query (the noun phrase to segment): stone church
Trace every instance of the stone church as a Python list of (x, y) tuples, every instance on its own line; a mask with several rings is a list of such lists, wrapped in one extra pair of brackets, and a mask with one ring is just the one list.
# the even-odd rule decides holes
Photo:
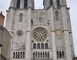
[[(11, 4), (10, 5), (9, 10), (7, 10), (6, 25), (7, 26), (5, 26), (8, 31), (9, 32), (11, 36), (11, 40), (10, 51), (9, 50), (10, 54), (10, 59), (8, 60), (73, 60), (74, 56), (75, 58), (74, 49), (72, 35), (71, 23), (70, 21), (69, 8), (67, 6), (66, 0), (43, 0), (43, 4), (44, 8), (42, 9), (35, 9), (34, 0), (11, 0)], [(40, 3), (39, 1), (38, 3)]]

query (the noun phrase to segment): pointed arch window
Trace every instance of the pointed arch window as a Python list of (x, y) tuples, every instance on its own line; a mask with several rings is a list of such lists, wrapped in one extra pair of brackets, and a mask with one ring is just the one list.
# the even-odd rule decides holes
[(24, 0), (24, 7), (25, 9), (28, 5), (28, 0)]
[(55, 11), (56, 20), (59, 21), (59, 12), (57, 11)]
[(18, 54), (16, 51), (16, 59), (18, 59), (18, 56), (17, 58)]
[(25, 52), (13, 52), (13, 59), (24, 59), (25, 57)]
[(59, 58), (59, 52), (57, 50), (57, 58)]
[(36, 49), (36, 44), (34, 42), (33, 46), (33, 49)]
[(50, 4), (52, 7), (53, 4), (53, 0), (50, 0)]
[(48, 53), (48, 60), (49, 58), (49, 51)]
[(41, 44), (41, 49), (44, 49), (44, 43)]
[(13, 52), (13, 58), (14, 60), (16, 55), (15, 52)]
[(62, 51), (62, 58), (64, 58), (64, 51)]
[(22, 22), (22, 20), (23, 14), (21, 12), (19, 16), (20, 17), (19, 21)]
[(45, 49), (48, 49), (48, 43), (45, 44)]
[(23, 59), (25, 59), (25, 52), (23, 52)]
[(57, 0), (57, 7), (60, 7), (60, 0)]
[(40, 16), (39, 18), (39, 22), (41, 23), (42, 22), (42, 18)]
[(37, 49), (40, 49), (40, 43), (37, 44)]
[(33, 52), (33, 59), (35, 59), (35, 52)]
[(20, 8), (20, 0), (17, 0), (17, 3), (16, 8)]
[(57, 58), (64, 58), (64, 51), (57, 51)]

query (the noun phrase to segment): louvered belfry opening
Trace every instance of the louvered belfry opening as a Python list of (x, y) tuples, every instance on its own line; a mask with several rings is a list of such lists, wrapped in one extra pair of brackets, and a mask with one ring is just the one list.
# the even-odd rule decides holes
[(24, 7), (25, 9), (28, 5), (28, 0), (24, 0)]
[(17, 4), (16, 8), (20, 8), (20, 0), (17, 0)]

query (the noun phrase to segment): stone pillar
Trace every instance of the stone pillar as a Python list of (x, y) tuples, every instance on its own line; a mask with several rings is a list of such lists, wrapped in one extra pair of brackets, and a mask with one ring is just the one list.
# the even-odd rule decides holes
[(27, 17), (28, 17), (27, 20), (27, 25), (26, 38), (26, 56), (25, 54), (26, 59), (24, 60), (31, 60), (31, 8), (28, 8), (27, 14), (28, 12)]
[(15, 0), (11, 0), (10, 7), (15, 7)]
[(53, 0), (53, 4), (54, 8), (57, 8), (57, 0)]
[(52, 37), (51, 41), (52, 39), (52, 46), (53, 56), (53, 60), (57, 60), (56, 48), (56, 44), (55, 37), (55, 32), (53, 30), (51, 33)]
[(12, 31), (14, 28), (14, 19), (15, 9), (14, 8), (10, 8), (7, 12), (6, 22), (6, 26), (5, 26), (8, 31), (9, 31), (9, 32), (11, 36)]
[(33, 0), (28, 0), (28, 6), (29, 8), (33, 8)]
[(50, 0), (44, 0), (43, 5), (44, 3), (44, 9), (48, 9), (50, 5)]
[(52, 6), (49, 10), (48, 15), (49, 13), (50, 23), (51, 35), (50, 33), (51, 37), (50, 39), (52, 40), (52, 54), (53, 60), (57, 60), (56, 50), (56, 46), (55, 35), (55, 30), (54, 21), (53, 8)]
[(63, 31), (64, 37), (64, 42), (65, 54), (65, 60), (72, 60), (71, 52), (70, 41), (69, 30), (67, 18), (67, 14), (66, 7), (64, 5), (62, 8), (61, 6), (61, 11), (63, 24), (63, 28), (64, 32)]
[(74, 47), (72, 35), (72, 32), (70, 32), (70, 36), (71, 46), (71, 53), (72, 51), (71, 55), (72, 53), (72, 58), (76, 57), (75, 56)]
[(71, 51), (70, 41), (69, 32), (68, 31), (64, 31), (64, 43), (65, 47), (64, 45), (65, 49), (65, 59), (68, 60), (72, 60)]
[(20, 9), (24, 9), (24, 0), (21, 0), (20, 5)]
[(68, 24), (70, 33), (70, 37), (71, 47), (72, 57), (74, 58), (75, 57), (74, 48), (73, 40), (72, 33), (71, 23), (70, 19), (69, 8), (67, 8), (67, 12), (68, 16), (67, 14), (68, 18)]
[[(6, 23), (6, 27), (5, 25), (6, 28), (9, 32), (12, 38), (13, 38), (13, 36), (14, 32), (13, 34), (14, 28), (14, 19), (15, 15), (14, 17), (15, 11), (15, 9), (14, 8), (10, 8), (7, 12)], [(12, 59), (13, 58), (12, 53), (12, 43), (13, 39), (11, 39), (11, 46), (10, 51), (11, 49), (10, 54), (10, 59)]]

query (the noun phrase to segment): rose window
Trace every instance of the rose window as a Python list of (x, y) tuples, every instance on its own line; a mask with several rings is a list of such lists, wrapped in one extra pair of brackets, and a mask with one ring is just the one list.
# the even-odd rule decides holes
[(38, 41), (44, 41), (47, 37), (47, 30), (45, 28), (39, 27), (35, 29), (34, 28), (33, 34), (33, 38)]

